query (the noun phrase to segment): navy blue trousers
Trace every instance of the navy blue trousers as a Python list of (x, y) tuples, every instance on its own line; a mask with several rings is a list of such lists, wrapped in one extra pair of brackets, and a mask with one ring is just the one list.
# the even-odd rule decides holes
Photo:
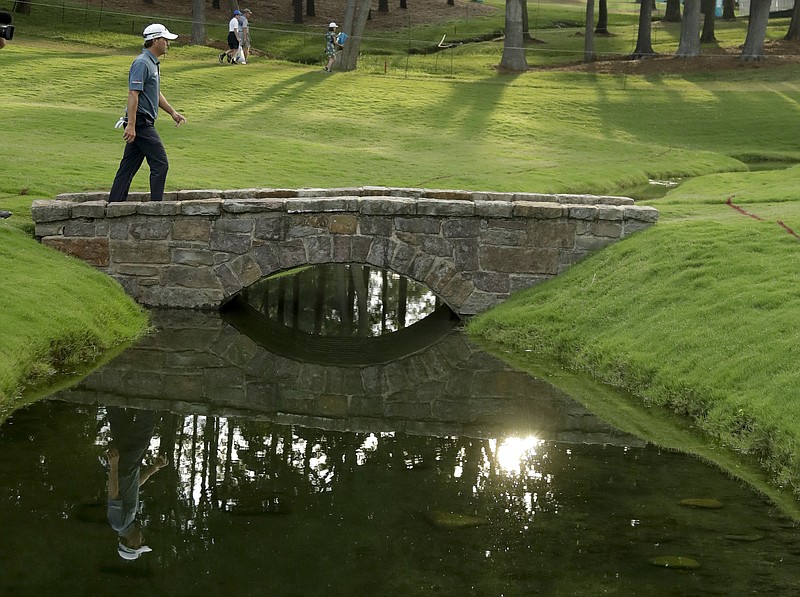
[(126, 143), (125, 149), (109, 195), (109, 202), (126, 201), (131, 182), (146, 158), (150, 169), (150, 201), (159, 201), (163, 200), (163, 194), (169, 166), (165, 148), (154, 126), (154, 122), (138, 114), (136, 126), (136, 136), (132, 143)]
[(120, 455), (119, 466), (119, 472), (120, 476), (128, 474), (140, 466), (143, 458), (149, 447), (157, 421), (157, 417), (155, 411), (130, 409), (112, 406), (106, 406), (107, 417), (111, 428), (112, 443), (118, 450)]

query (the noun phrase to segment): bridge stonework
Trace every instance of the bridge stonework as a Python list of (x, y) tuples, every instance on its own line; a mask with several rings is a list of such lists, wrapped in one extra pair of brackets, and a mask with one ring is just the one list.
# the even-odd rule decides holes
[(211, 312), (155, 309), (152, 313), (153, 326), (166, 333), (150, 334), (109, 363), (55, 397), (72, 402), (111, 405), (223, 417), (235, 417), (330, 430), (370, 433), (401, 432), (424, 436), (460, 436), (480, 438), (536, 435), (539, 439), (576, 444), (607, 444), (639, 447), (646, 443), (600, 420), (579, 403), (543, 381), (518, 370), (472, 344), (463, 333), (451, 333), (433, 345), (390, 363), (352, 367), (321, 365), (280, 356), (265, 349)]
[(658, 211), (625, 197), (456, 191), (375, 187), (338, 189), (262, 189), (178, 191), (166, 194), (163, 202), (149, 202), (147, 193), (132, 193), (127, 202), (107, 203), (107, 193), (77, 193), (60, 195), (54, 200), (36, 200), (31, 208), (37, 237), (44, 244), (84, 260), (117, 279), (134, 299), (148, 307), (217, 308), (242, 289), (271, 274), (307, 264), (356, 263), (385, 268), (426, 285), (460, 315), (477, 314), (505, 300), (512, 293), (553, 277), (590, 253), (658, 221)]

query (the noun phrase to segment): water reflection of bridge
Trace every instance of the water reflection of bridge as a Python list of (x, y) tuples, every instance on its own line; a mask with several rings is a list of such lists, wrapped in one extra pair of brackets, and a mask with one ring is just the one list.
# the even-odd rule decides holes
[(452, 332), (435, 345), (390, 363), (348, 367), (304, 362), (272, 353), (213, 314), (194, 311), (155, 311), (154, 322), (161, 332), (148, 337), (59, 397), (76, 402), (125, 405), (186, 414), (244, 418), (341, 431), (398, 432), (434, 436), (500, 437), (518, 435), (572, 443), (642, 445), (641, 441), (608, 426), (567, 396), (546, 383), (514, 369), (472, 345), (462, 333)]

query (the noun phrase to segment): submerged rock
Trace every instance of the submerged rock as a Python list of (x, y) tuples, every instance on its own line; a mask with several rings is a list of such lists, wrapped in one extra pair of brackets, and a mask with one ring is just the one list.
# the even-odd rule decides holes
[(688, 499), (681, 500), (680, 504), (685, 506), (703, 509), (718, 509), (723, 507), (722, 501), (710, 498), (690, 498)]
[(757, 533), (748, 533), (738, 534), (732, 533), (724, 535), (724, 538), (732, 541), (747, 542), (753, 542), (758, 541), (764, 538), (764, 535)]
[(647, 561), (652, 565), (680, 570), (694, 570), (700, 568), (700, 563), (693, 559), (683, 556), (665, 555), (652, 558)]
[(489, 524), (486, 519), (469, 515), (440, 511), (429, 511), (425, 513), (426, 519), (434, 526), (441, 528), (450, 529), (468, 528), (473, 527), (484, 526)]
[(286, 500), (270, 499), (259, 504), (247, 506), (248, 505), (237, 505), (225, 511), (228, 515), (235, 516), (249, 517), (258, 516), (285, 515), (292, 513), (292, 504)]
[(118, 564), (116, 565), (102, 565), (98, 567), (98, 572), (109, 575), (132, 579), (142, 579), (151, 578), (153, 575), (151, 569), (128, 564), (129, 565)]
[(86, 503), (79, 506), (76, 511), (76, 518), (83, 522), (106, 524), (108, 524), (108, 509), (105, 503)]

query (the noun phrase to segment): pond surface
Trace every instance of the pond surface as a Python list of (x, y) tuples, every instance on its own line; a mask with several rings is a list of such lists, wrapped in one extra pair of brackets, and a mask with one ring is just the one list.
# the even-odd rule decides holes
[[(306, 596), (331, 595), (796, 595), (800, 590), (800, 539), (793, 524), (742, 483), (692, 457), (659, 449), (605, 424), (563, 393), (479, 350), (458, 328), (442, 332), (426, 347), (410, 342), (414, 350), (391, 360), (341, 366), (272, 351), (216, 314), (187, 311), (155, 311), (156, 332), (71, 389), (16, 413), (0, 430), (0, 595), (195, 595), (202, 594)], [(136, 528), (151, 551), (127, 560), (118, 554), (118, 534), (108, 521), (108, 454), (111, 445), (119, 450), (119, 485), (134, 468), (142, 477), (160, 457), (168, 463), (134, 493), (140, 504), (126, 533)], [(662, 560), (695, 569), (655, 566)], [(143, 468), (134, 466), (143, 453)]]
[[(662, 198), (682, 184), (687, 178), (674, 178), (665, 180), (653, 179), (649, 179), (647, 183), (624, 187), (612, 191), (611, 194), (616, 194), (626, 196), (638, 201), (648, 201)], [(789, 162), (769, 160), (761, 161), (754, 160), (747, 162), (749, 172), (759, 172), (789, 169), (797, 164), (793, 162)]]
[(261, 315), (279, 324), (306, 334), (342, 337), (375, 337), (399, 331), (422, 320), (434, 312), (439, 305), (436, 295), (422, 285), (390, 271), (357, 264), (328, 264), (303, 267), (263, 279), (242, 291), (238, 298)]

